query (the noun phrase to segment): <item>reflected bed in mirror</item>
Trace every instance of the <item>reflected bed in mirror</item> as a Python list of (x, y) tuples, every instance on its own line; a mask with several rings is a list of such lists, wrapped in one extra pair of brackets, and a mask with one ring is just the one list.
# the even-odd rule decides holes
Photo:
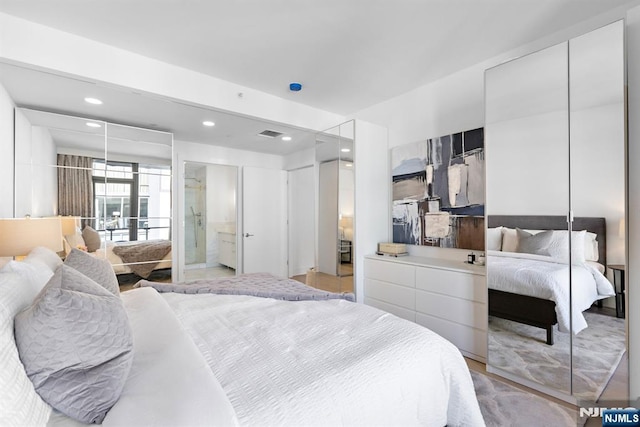
[[(605, 276), (607, 261), (606, 229), (605, 218), (574, 217), (571, 242), (573, 257), (571, 271), (569, 267), (569, 242), (566, 216), (512, 216), (494, 215), (488, 217), (488, 244), (490, 248), (487, 259), (489, 298), (489, 346), (492, 366), (564, 392), (569, 393), (570, 344), (576, 352), (581, 351), (580, 363), (573, 366), (574, 372), (581, 371), (576, 381), (580, 381), (579, 397), (596, 400), (623, 354), (625, 345), (624, 322), (602, 309), (602, 300), (615, 296), (614, 287)], [(573, 302), (569, 308), (569, 293)]]

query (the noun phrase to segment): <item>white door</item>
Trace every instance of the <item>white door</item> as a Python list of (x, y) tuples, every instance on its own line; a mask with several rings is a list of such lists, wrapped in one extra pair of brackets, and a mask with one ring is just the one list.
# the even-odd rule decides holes
[(289, 276), (302, 275), (310, 268), (315, 266), (315, 178), (314, 167), (310, 166), (288, 172), (289, 236)]
[(279, 276), (287, 276), (287, 171), (251, 167), (243, 167), (243, 225), (242, 229), (243, 249), (243, 273), (267, 272)]

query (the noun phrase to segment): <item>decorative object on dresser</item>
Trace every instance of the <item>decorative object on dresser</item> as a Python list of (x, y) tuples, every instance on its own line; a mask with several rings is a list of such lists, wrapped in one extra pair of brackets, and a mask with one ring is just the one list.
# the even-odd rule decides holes
[(376, 254), (380, 255), (395, 256), (395, 257), (408, 255), (406, 244), (400, 243), (378, 243), (378, 249)]
[(487, 299), (484, 267), (472, 265), (459, 261), (409, 256), (398, 258), (367, 256), (364, 261), (365, 278), (364, 283), (365, 303), (426, 327), (447, 339), (457, 346), (464, 355), (482, 362), (486, 361), (487, 341), (486, 323), (487, 309)]

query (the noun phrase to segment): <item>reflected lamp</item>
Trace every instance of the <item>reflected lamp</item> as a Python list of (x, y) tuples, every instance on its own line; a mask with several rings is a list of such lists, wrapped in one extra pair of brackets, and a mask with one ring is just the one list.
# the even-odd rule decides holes
[(30, 251), (36, 247), (45, 247), (55, 252), (63, 251), (62, 226), (61, 218), (4, 218), (0, 219), (0, 257), (17, 257), (26, 256)]

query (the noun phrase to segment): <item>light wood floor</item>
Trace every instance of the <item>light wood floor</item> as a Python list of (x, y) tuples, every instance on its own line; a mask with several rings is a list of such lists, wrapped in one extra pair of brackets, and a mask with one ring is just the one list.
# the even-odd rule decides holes
[(315, 277), (311, 279), (311, 283), (307, 283), (307, 275), (301, 275), (293, 276), (290, 278), (328, 292), (334, 292), (338, 293), (347, 292), (354, 292), (353, 277), (353, 268), (352, 264), (345, 264), (340, 264), (340, 272), (341, 276), (332, 275), (324, 273), (315, 273)]

